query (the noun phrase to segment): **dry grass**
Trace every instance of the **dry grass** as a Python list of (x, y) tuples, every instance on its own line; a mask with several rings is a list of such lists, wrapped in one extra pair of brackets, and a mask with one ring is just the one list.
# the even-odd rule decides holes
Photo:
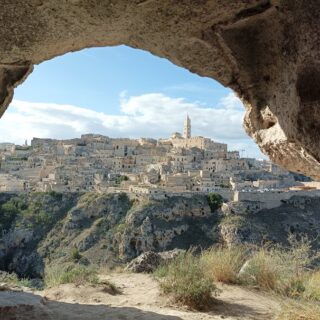
[(169, 294), (173, 297), (174, 301), (188, 306), (194, 309), (202, 310), (208, 308), (212, 301), (212, 294), (217, 295), (218, 291), (216, 287), (212, 281), (204, 271), (203, 266), (200, 261), (200, 258), (194, 255), (193, 251), (189, 251), (180, 255), (166, 266), (162, 266), (156, 270), (155, 275), (159, 280), (160, 284), (160, 287), (164, 293)]
[(256, 286), (264, 290), (275, 290), (279, 289), (281, 285), (280, 283), (284, 280), (281, 276), (284, 272), (285, 275), (285, 269), (281, 260), (281, 255), (276, 254), (276, 252), (263, 249), (258, 250), (248, 261), (239, 278), (242, 284)]
[(280, 314), (278, 316), (277, 320), (319, 320), (320, 318), (320, 306), (315, 304), (309, 303), (304, 302), (306, 301), (291, 301), (283, 304)]
[(311, 272), (304, 282), (304, 287), (305, 289), (303, 293), (303, 298), (310, 300), (320, 301), (320, 272), (319, 270), (317, 271)]
[(214, 281), (221, 282), (229, 284), (234, 284), (238, 282), (238, 273), (248, 257), (248, 250), (243, 246), (239, 246), (231, 248), (226, 248), (220, 246), (214, 247), (203, 252), (200, 259), (204, 267), (205, 273)]
[[(232, 283), (256, 288), (276, 294), (280, 300), (290, 299), (295, 302), (295, 307), (290, 308), (285, 306), (282, 312), (283, 318), (278, 319), (303, 320), (320, 319), (319, 313), (320, 289), (320, 271), (311, 268), (315, 260), (319, 259), (319, 255), (311, 249), (311, 241), (302, 236), (297, 237), (289, 236), (290, 247), (286, 248), (275, 245), (257, 247), (240, 245), (232, 248), (216, 247), (206, 250), (198, 257), (194, 256), (192, 252), (180, 256), (169, 265), (158, 268), (155, 274), (160, 278), (161, 288), (167, 293), (171, 293), (176, 300), (192, 306), (199, 305), (206, 305), (211, 291), (216, 292), (214, 282)], [(304, 311), (299, 312), (299, 308)]]
[(97, 284), (99, 280), (98, 281), (97, 271), (91, 268), (79, 265), (67, 265), (61, 266), (61, 265), (52, 266), (46, 269), (45, 272), (44, 280), (46, 287), (53, 287), (57, 286), (61, 284), (69, 283), (73, 283), (76, 285)]
[(304, 297), (306, 290), (310, 297), (320, 295), (312, 284), (318, 277), (319, 283), (320, 276), (316, 275), (315, 271), (310, 271), (309, 267), (318, 256), (311, 249), (311, 242), (306, 238), (301, 236), (299, 240), (291, 235), (289, 238), (290, 248), (283, 248), (276, 246), (263, 247), (256, 250), (248, 261), (246, 266), (240, 276), (241, 284), (258, 287), (264, 290), (272, 291), (283, 296), (294, 298), (299, 298)]
[(12, 285), (11, 286), (29, 287), (33, 287), (33, 286), (30, 280), (25, 278), (21, 278), (19, 279), (17, 275), (14, 273), (13, 272), (11, 273), (3, 271), (0, 271), (0, 283), (4, 283), (8, 285), (8, 286)]

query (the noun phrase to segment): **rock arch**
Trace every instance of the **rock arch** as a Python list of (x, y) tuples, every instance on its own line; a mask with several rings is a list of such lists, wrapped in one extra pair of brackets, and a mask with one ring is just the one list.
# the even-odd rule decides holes
[(163, 0), (33, 0), (26, 1), (11, 0), (0, 0), (1, 9), (0, 14), (0, 117), (12, 99), (14, 87), (23, 82), (36, 64), (67, 52), (95, 46), (110, 46), (122, 44), (147, 50), (161, 57), (165, 57), (174, 63), (202, 76), (210, 77), (231, 88), (240, 96), (246, 107), (244, 126), (247, 132), (273, 161), (289, 169), (320, 178), (320, 150), (319, 146), (320, 128), (320, 98), (318, 81), (320, 77), (320, 38), (319, 34), (320, 5), (318, 0), (238, 0), (234, 1), (200, 0), (196, 1), (188, 0), (177, 1)]

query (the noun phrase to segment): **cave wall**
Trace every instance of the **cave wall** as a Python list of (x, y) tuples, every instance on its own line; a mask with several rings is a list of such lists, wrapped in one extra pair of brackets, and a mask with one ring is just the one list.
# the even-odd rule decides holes
[(320, 179), (320, 150), (319, 146), (320, 126), (320, 38), (319, 34), (320, 2), (316, 0), (237, 0), (233, 1), (213, 0), (183, 0), (179, 1), (161, 0), (31, 0), (23, 2), (19, 0), (0, 0), (0, 40), (0, 117), (4, 112), (12, 99), (14, 87), (24, 81), (35, 65), (64, 53), (90, 47), (118, 45), (122, 44), (146, 50), (158, 56), (167, 58), (174, 63), (202, 76), (210, 77), (233, 89), (244, 102), (246, 110), (244, 125), (246, 131), (273, 161), (287, 168)]

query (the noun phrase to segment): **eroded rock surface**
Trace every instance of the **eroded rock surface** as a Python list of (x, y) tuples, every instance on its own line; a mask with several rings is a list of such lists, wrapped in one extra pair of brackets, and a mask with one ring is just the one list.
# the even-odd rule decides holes
[(102, 194), (88, 193), (84, 194), (32, 193), (25, 195), (4, 195), (0, 193), (0, 228), (0, 269), (15, 272), (20, 276), (25, 277), (37, 278), (42, 276), (45, 266), (56, 265), (75, 262), (86, 265), (113, 266), (121, 265), (130, 261), (145, 252), (154, 251), (151, 255), (147, 253), (144, 265), (148, 264), (155, 265), (154, 261), (167, 261), (173, 258), (174, 252), (159, 255), (155, 252), (167, 251), (176, 248), (187, 249), (193, 246), (205, 248), (213, 244), (218, 236), (212, 229), (218, 221), (217, 211), (211, 211), (207, 197), (202, 195), (196, 195), (191, 198), (178, 196), (164, 200), (150, 200), (132, 201), (124, 194)]
[(124, 44), (149, 51), (158, 56), (167, 58), (174, 63), (200, 75), (213, 78), (236, 91), (245, 103), (246, 111), (244, 126), (248, 134), (252, 136), (263, 152), (269, 155), (272, 160), (288, 169), (297, 171), (320, 179), (320, 150), (319, 146), (320, 126), (320, 51), (319, 30), (320, 4), (318, 0), (248, 0), (226, 1), (210, 0), (188, 1), (150, 0), (117, 1), (81, 0), (60, 1), (52, 0), (31, 0), (22, 2), (18, 0), (0, 0), (0, 37), (1, 41), (0, 56), (0, 116), (4, 112), (12, 97), (13, 88), (24, 80), (34, 65), (64, 53), (94, 46), (107, 46)]

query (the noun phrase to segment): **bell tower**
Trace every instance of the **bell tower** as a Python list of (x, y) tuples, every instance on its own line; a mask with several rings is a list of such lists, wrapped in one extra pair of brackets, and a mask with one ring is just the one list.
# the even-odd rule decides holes
[(183, 132), (183, 136), (186, 140), (187, 139), (191, 138), (191, 121), (188, 115), (187, 115), (186, 119), (185, 117)]

